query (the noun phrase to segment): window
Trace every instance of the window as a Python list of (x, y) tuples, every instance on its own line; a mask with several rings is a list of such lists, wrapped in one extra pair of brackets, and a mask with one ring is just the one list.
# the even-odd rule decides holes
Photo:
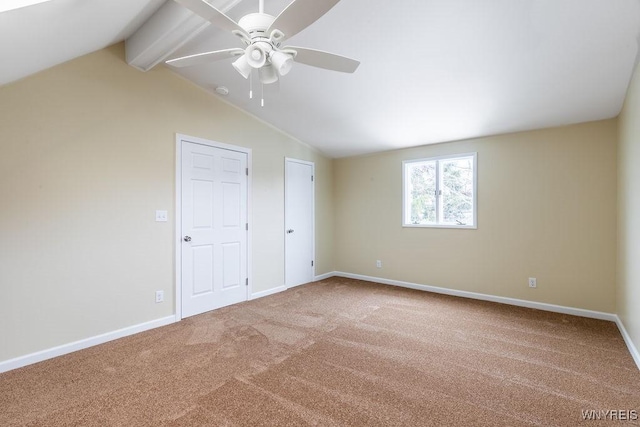
[(477, 228), (477, 205), (476, 201), (477, 185), (477, 152), (464, 154), (432, 158), (403, 161), (403, 226), (413, 227)]

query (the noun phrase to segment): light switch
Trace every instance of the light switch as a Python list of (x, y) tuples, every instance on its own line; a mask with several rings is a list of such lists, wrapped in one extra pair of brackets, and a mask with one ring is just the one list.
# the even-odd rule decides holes
[(156, 210), (156, 222), (167, 222), (168, 220), (168, 212), (165, 210)]

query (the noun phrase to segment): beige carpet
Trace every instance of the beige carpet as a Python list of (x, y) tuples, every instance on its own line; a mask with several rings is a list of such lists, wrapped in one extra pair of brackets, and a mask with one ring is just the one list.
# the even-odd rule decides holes
[(614, 323), (403, 289), (352, 280), (335, 278), (309, 284), (272, 296), (208, 313), (174, 324), (0, 375), (0, 426), (258, 426), (262, 425), (375, 426), (555, 426), (640, 425), (640, 421), (582, 421), (582, 411), (624, 410), (640, 412), (640, 375)]

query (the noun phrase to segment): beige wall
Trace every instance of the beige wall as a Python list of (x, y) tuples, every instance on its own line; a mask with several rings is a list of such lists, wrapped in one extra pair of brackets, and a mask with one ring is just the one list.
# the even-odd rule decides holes
[(618, 185), (618, 267), (617, 290), (617, 305), (618, 313), (636, 348), (640, 350), (640, 66), (635, 72), (619, 122)]
[[(340, 271), (390, 279), (613, 313), (615, 309), (616, 223), (616, 120), (610, 120), (582, 125), (433, 145), (334, 161), (334, 173), (336, 218), (335, 224), (336, 268)], [(405, 160), (474, 151), (478, 153), (478, 230), (401, 228), (401, 162)], [(527, 277), (537, 277), (538, 289), (529, 289)], [(382, 270), (374, 266), (377, 259), (383, 262)]]
[[(166, 316), (174, 313), (174, 255), (175, 133), (180, 133), (253, 148), (253, 292), (257, 292), (284, 285), (284, 156), (316, 162), (317, 180), (317, 274), (333, 271), (332, 161), (221, 101), (161, 67), (144, 74), (125, 64), (123, 45), (117, 45), (0, 88), (0, 361)], [(163, 208), (170, 212), (170, 223), (155, 223), (154, 210)], [(154, 304), (154, 290), (165, 290), (166, 302)]]
[[(174, 314), (174, 263), (175, 132), (253, 148), (253, 292), (267, 290), (284, 284), (284, 164), (284, 156), (316, 162), (316, 274), (339, 271), (616, 313), (616, 173), (619, 160), (619, 217), (618, 310), (638, 346), (640, 334), (640, 293), (639, 228), (632, 220), (640, 215), (640, 192), (631, 184), (640, 181), (632, 162), (640, 162), (639, 129), (631, 117), (638, 114), (640, 78), (636, 75), (620, 124), (620, 153), (616, 153), (617, 120), (435, 145), (333, 161), (222, 102), (161, 67), (143, 74), (124, 64), (123, 45), (116, 45), (0, 89), (0, 361)], [(472, 151), (478, 151), (479, 209), (477, 230), (401, 228), (401, 160)], [(156, 208), (170, 211), (170, 223), (157, 223), (152, 219)], [(166, 303), (156, 305), (152, 299), (156, 289), (165, 290)], [(538, 289), (528, 289), (527, 277), (538, 277)], [(375, 269), (375, 259), (383, 260), (383, 269)]]

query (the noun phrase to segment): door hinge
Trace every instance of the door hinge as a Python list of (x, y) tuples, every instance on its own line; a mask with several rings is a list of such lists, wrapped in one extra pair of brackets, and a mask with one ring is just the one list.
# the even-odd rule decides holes
[(248, 281), (248, 278), (246, 278), (246, 282), (245, 283), (247, 287), (249, 283)]
[(246, 229), (248, 232), (249, 228), (248, 223), (246, 223)]
[(314, 266), (314, 262), (312, 259), (311, 264), (312, 268)]
[(249, 174), (249, 170), (250, 169), (246, 168), (246, 173), (247, 177)]
[(314, 177), (312, 174), (311, 179), (312, 183), (314, 181)]

